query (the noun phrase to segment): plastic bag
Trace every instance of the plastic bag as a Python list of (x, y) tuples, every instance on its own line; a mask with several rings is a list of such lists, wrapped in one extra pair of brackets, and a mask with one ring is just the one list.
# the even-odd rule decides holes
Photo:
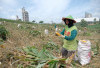
[(48, 30), (46, 29), (45, 28), (44, 32), (47, 36), (48, 34)]
[(58, 30), (58, 28), (56, 28), (55, 31), (56, 33)]
[(19, 28), (21, 25), (22, 24), (18, 24), (17, 27)]

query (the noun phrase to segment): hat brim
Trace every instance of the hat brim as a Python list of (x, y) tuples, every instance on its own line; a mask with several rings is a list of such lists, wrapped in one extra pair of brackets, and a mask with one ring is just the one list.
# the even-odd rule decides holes
[(72, 19), (69, 18), (62, 18), (63, 22), (65, 19), (68, 20), (72, 20), (74, 24), (75, 22), (76, 24), (76, 21)]

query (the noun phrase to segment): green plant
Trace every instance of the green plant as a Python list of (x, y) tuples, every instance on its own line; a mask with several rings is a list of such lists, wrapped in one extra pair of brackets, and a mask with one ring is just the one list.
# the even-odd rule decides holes
[(5, 40), (7, 39), (8, 32), (5, 28), (5, 26), (4, 28), (1, 24), (0, 27), (0, 39), (1, 37), (4, 41)]
[(93, 56), (100, 54), (99, 53), (99, 46), (97, 42), (95, 46), (92, 46), (92, 50), (94, 55)]
[(25, 29), (26, 28), (22, 26), (18, 27), (21, 29)]
[(28, 33), (34, 36), (40, 35), (42, 33), (39, 31), (33, 30), (35, 31), (32, 30)]
[(92, 35), (88, 32), (84, 32), (83, 35), (84, 36), (90, 36)]
[(0, 44), (1, 46), (4, 42), (0, 37)]
[(58, 45), (51, 41), (51, 42), (46, 43), (48, 44), (43, 45), (43, 49), (44, 48), (52, 50), (55, 50), (57, 53), (59, 50), (59, 49)]

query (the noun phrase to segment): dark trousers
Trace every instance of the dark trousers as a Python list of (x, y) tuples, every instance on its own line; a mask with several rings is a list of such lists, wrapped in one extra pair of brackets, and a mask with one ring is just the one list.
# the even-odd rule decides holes
[(67, 49), (63, 48), (62, 47), (61, 54), (63, 58), (68, 58), (69, 57), (74, 53), (76, 52), (74, 51), (68, 51)]

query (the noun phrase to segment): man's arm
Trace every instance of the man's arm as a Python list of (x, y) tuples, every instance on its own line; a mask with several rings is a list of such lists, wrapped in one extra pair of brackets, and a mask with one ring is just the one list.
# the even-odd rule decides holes
[(71, 40), (75, 39), (76, 35), (77, 35), (77, 31), (76, 30), (72, 30), (74, 31), (71, 31), (71, 36), (65, 36), (66, 41), (67, 40)]
[(63, 31), (59, 33), (62, 35), (64, 35), (65, 29), (63, 29)]

